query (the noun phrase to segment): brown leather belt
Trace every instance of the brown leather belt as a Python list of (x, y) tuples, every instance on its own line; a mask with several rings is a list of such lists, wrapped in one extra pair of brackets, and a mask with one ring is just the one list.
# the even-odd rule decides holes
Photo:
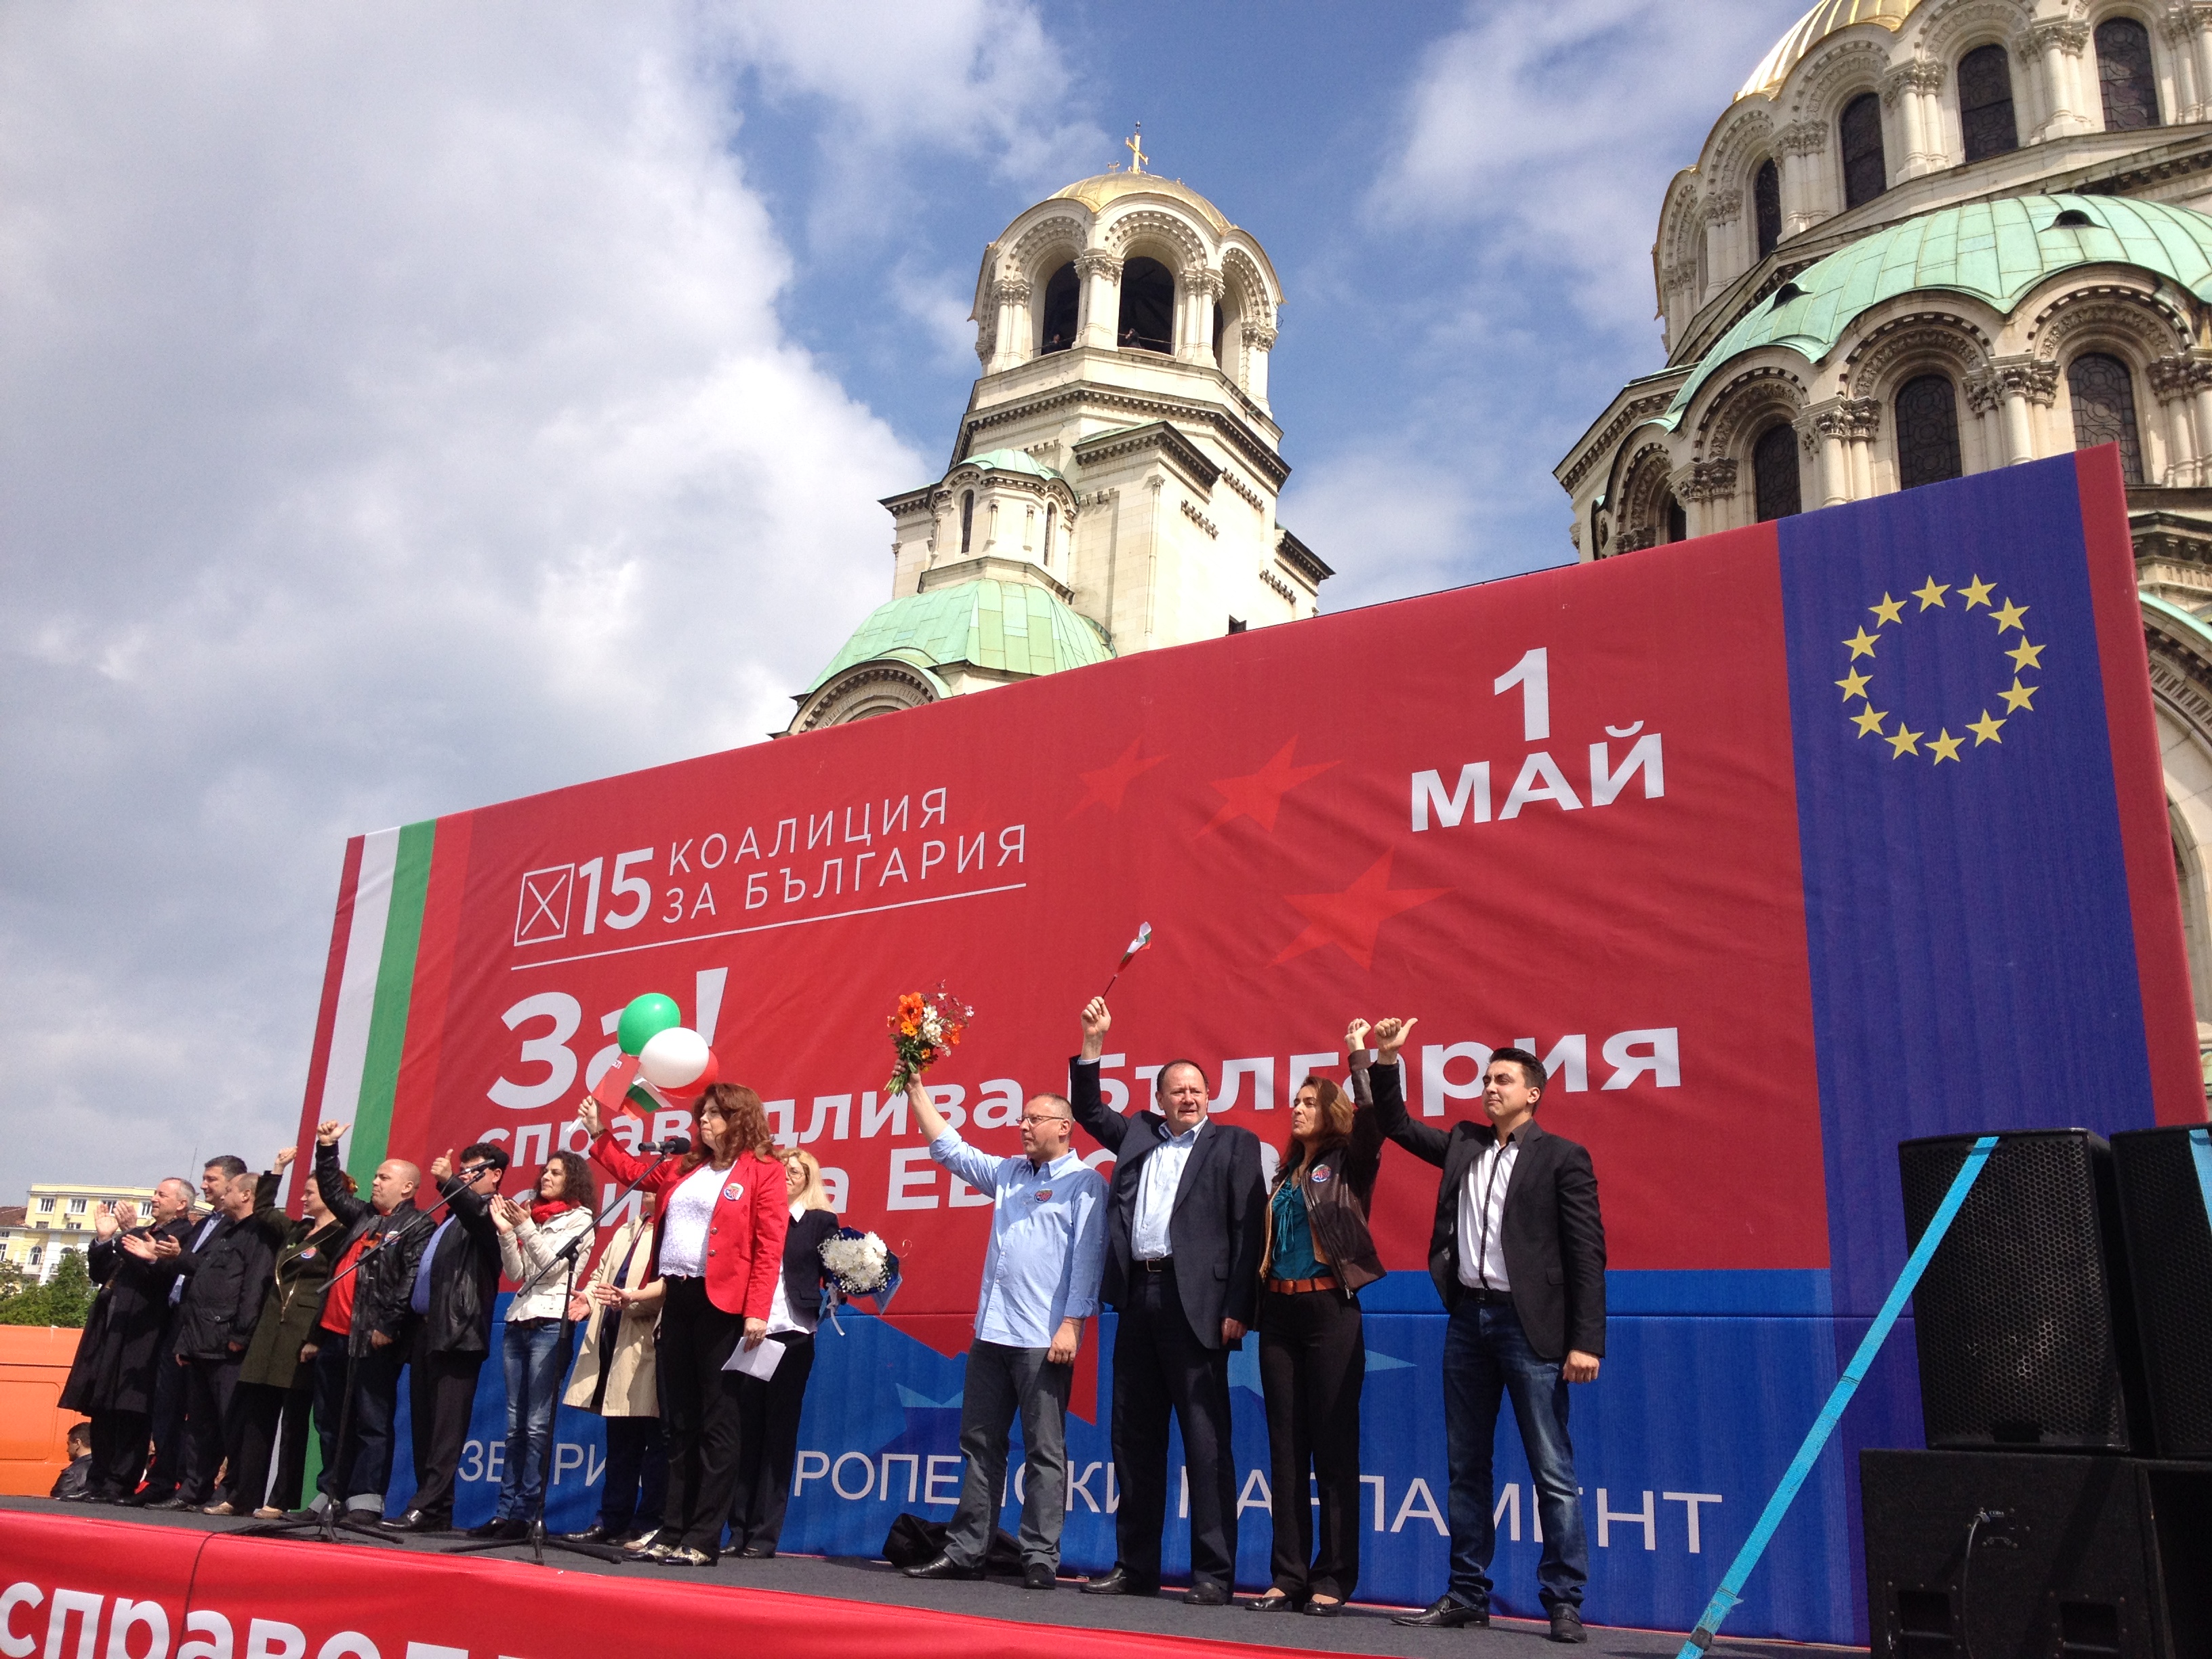
[(1265, 1282), (1266, 1291), (1276, 1294), (1300, 1294), (1337, 1289), (1340, 1281), (1333, 1274), (1326, 1274), (1313, 1279), (1289, 1280), (1270, 1279)]

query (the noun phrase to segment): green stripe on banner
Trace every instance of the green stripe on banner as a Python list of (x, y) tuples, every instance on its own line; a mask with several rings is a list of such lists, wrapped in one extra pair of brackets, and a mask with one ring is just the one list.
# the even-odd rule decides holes
[(364, 1189), (387, 1153), (392, 1117), (405, 1036), (435, 834), (435, 821), (403, 826), (400, 833), (357, 1109), (347, 1166)]

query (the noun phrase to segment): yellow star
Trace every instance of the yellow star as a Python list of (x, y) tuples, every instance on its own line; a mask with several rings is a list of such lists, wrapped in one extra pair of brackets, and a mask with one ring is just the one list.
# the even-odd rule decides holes
[(1886, 591), (1882, 602), (1868, 608), (1879, 619), (1877, 626), (1894, 623), (1901, 623), (1902, 601), (1893, 599)]
[(1947, 759), (1957, 763), (1959, 760), (1958, 748), (1964, 738), (1952, 737), (1945, 728), (1938, 737), (1929, 741), (1929, 748), (1933, 754), (1935, 763), (1939, 764)]
[(1931, 574), (1923, 588), (1912, 591), (1912, 596), (1921, 600), (1920, 609), (1924, 611), (1928, 607), (1943, 608), (1943, 594), (1950, 591), (1949, 585), (1937, 584)]
[(1866, 687), (1870, 684), (1870, 678), (1853, 669), (1847, 672), (1846, 677), (1833, 683), (1843, 689), (1844, 701), (1867, 696)]
[(1881, 735), (1881, 725), (1887, 718), (1887, 712), (1872, 709), (1870, 705), (1859, 714), (1847, 717), (1858, 727), (1858, 734), (1862, 738), (1867, 735)]
[(1993, 586), (1982, 580), (1977, 574), (1971, 582), (1959, 588), (1968, 611), (1978, 605), (1986, 606), (1989, 603), (1989, 595), (1993, 590)]
[(1993, 617), (1999, 628), (2000, 633), (2019, 628), (2024, 632), (2022, 619), (2029, 608), (2017, 605), (2008, 600), (2004, 606), (1993, 611)]
[(1876, 641), (1875, 637), (1866, 633), (1863, 626), (1853, 637), (1845, 640), (1841, 642), (1851, 649), (1851, 659), (1855, 660), (1861, 656), (1873, 657)]
[(1885, 740), (1893, 745), (1893, 758), (1900, 757), (1906, 753), (1919, 754), (1918, 740), (1924, 733), (1911, 731), (1901, 720), (1899, 732), (1895, 734), (1885, 734)]
[(2023, 631), (2023, 639), (2021, 645), (2003, 653), (2014, 662), (2016, 670), (2040, 667), (2039, 654), (2045, 647), (2028, 643)]
[(2001, 718), (1992, 718), (1984, 708), (1979, 720), (1967, 723), (1967, 729), (1976, 733), (1975, 746), (1978, 747), (1984, 742), (2002, 742), (1997, 732), (2006, 721)]
[(1999, 694), (2008, 705), (2008, 711), (2014, 712), (2024, 707), (2033, 710), (2032, 696), (2040, 687), (2024, 687), (2016, 675), (2011, 688)]

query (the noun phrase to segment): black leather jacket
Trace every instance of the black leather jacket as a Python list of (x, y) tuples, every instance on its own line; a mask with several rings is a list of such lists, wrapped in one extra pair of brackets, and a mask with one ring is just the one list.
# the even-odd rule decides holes
[[(422, 1330), (431, 1352), (482, 1354), (489, 1352), (489, 1336), (501, 1272), (498, 1233), (490, 1218), (489, 1198), (472, 1190), (455, 1175), (441, 1182), (441, 1192), (449, 1206), (453, 1223), (438, 1239)], [(431, 1237), (443, 1218), (433, 1220)]]
[(363, 1234), (373, 1236), (373, 1245), (359, 1258), (348, 1352), (357, 1358), (372, 1352), (371, 1335), (379, 1332), (397, 1341), (412, 1334), (414, 1317), (409, 1304), (420, 1254), (435, 1224), (408, 1199), (382, 1217), (368, 1202), (347, 1191), (335, 1146), (317, 1145), (314, 1173), (324, 1201), (346, 1231), (338, 1249), (339, 1260)]

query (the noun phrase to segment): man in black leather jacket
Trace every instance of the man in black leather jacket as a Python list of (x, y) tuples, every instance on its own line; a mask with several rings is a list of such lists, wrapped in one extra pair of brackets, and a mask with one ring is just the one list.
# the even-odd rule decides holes
[[(314, 1175), (325, 1204), (347, 1230), (337, 1273), (354, 1265), (347, 1352), (354, 1370), (349, 1424), (340, 1444), (337, 1469), (324, 1472), (324, 1490), (356, 1516), (372, 1522), (381, 1516), (392, 1453), (392, 1431), (399, 1379), (415, 1326), (410, 1299), (421, 1254), (434, 1224), (413, 1202), (422, 1176), (417, 1165), (388, 1158), (374, 1172), (367, 1204), (347, 1189), (336, 1147), (349, 1125), (325, 1121), (318, 1129)], [(345, 1305), (336, 1276), (325, 1305)]]
[(416, 1492), (404, 1513), (382, 1523), (391, 1531), (431, 1532), (450, 1528), (454, 1482), (465, 1449), (479, 1371), (489, 1353), (489, 1338), (500, 1275), (499, 1239), (489, 1208), (509, 1163), (504, 1147), (481, 1142), (463, 1149), (457, 1173), (451, 1152), (435, 1160), (430, 1171), (449, 1209), (421, 1251), (409, 1304), (416, 1320), (409, 1364)]

